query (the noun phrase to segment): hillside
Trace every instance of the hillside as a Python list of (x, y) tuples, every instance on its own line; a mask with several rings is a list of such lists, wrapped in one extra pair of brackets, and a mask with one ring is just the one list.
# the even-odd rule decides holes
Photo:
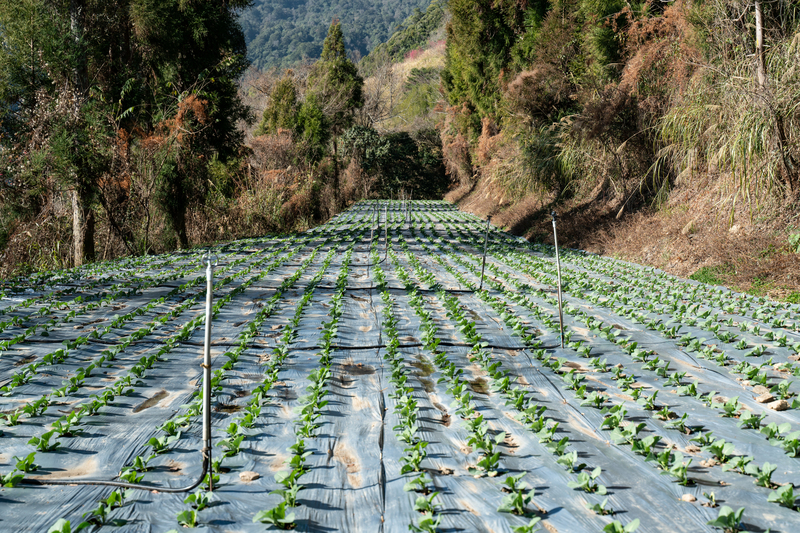
[(305, 59), (316, 59), (320, 56), (322, 42), (332, 20), (337, 18), (341, 21), (348, 51), (365, 56), (376, 46), (389, 38), (401, 23), (417, 9), (425, 10), (431, 0), (335, 0), (328, 2), (312, 2), (308, 0), (256, 0), (253, 6), (240, 15), (240, 21), (245, 34), (249, 58), (255, 66), (263, 70), (273, 67), (285, 68)]
[(492, 214), (498, 224), (534, 240), (553, 239), (549, 213), (555, 209), (562, 215), (563, 244), (643, 262), (679, 274), (727, 284), (760, 295), (800, 300), (800, 281), (794, 271), (800, 239), (797, 220), (800, 195), (800, 108), (796, 105), (800, 82), (796, 67), (800, 53), (800, 19), (787, 2), (749, 5), (732, 19), (730, 3), (592, 2), (573, 0), (521, 4), (512, 0), (451, 0), (442, 90), (449, 104), (441, 128), (445, 163), (456, 187), (448, 197), (476, 213)]

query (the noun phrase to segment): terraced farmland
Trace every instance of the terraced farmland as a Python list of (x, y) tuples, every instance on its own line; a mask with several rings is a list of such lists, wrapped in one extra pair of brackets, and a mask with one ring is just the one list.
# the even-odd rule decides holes
[(159, 532), (193, 527), (222, 532), (293, 528), (298, 531), (402, 531), (699, 532), (729, 529), (800, 531), (793, 481), (799, 479), (800, 429), (798, 413), (798, 308), (679, 279), (655, 270), (574, 251), (561, 251), (566, 346), (561, 349), (554, 250), (494, 230), (490, 235), (483, 286), (480, 290), (485, 223), (442, 202), (363, 202), (321, 227), (300, 235), (247, 240), (216, 247), (212, 349), (213, 492), (198, 489), (182, 494), (93, 486), (47, 486), (39, 483), (55, 480), (123, 480), (161, 487), (186, 487), (202, 475), (201, 395), (205, 292), (204, 250), (100, 264), (5, 282), (0, 303), (0, 481), (0, 531), (94, 530)]

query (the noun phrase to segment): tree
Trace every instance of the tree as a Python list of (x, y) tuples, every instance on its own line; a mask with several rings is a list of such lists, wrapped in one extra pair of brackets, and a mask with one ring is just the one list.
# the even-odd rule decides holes
[[(333, 189), (338, 195), (338, 161), (337, 138), (354, 123), (356, 111), (364, 105), (363, 79), (359, 74), (356, 66), (347, 56), (341, 26), (338, 20), (334, 20), (331, 24), (323, 44), (323, 49), (320, 60), (315, 63), (309, 76), (306, 99), (311, 98), (316, 106), (318, 106), (325, 118), (325, 128), (331, 136), (333, 144)], [(306, 138), (310, 136), (307, 132), (303, 134)], [(306, 122), (317, 125), (316, 121)]]
[[(16, 180), (6, 180), (7, 187), (38, 192), (22, 197), (71, 195), (74, 265), (92, 260), (94, 243), (93, 226), (96, 212), (101, 206), (110, 225), (129, 250), (137, 248), (130, 242), (142, 216), (149, 220), (149, 199), (131, 203), (131, 180), (152, 179), (138, 190), (155, 192), (155, 204), (174, 232), (178, 246), (187, 246), (186, 211), (192, 201), (201, 201), (208, 180), (207, 165), (212, 156), (224, 161), (237, 157), (244, 138), (237, 121), (252, 119), (238, 97), (236, 81), (247, 66), (244, 39), (236, 13), (250, 4), (250, 0), (197, 0), (190, 2), (183, 0), (0, 0), (0, 40), (4, 52), (0, 58), (0, 98), (3, 120), (2, 157), (8, 161)], [(3, 193), (3, 218), (23, 216), (12, 195)], [(97, 186), (125, 182), (118, 199), (105, 198)], [(30, 202), (24, 217), (35, 217), (47, 202)], [(139, 163), (132, 160), (132, 153), (140, 153)]]
[(276, 84), (270, 94), (269, 102), (263, 113), (262, 120), (254, 135), (274, 134), (279, 129), (286, 129), (294, 132), (297, 127), (298, 104), (297, 91), (294, 82), (291, 77), (287, 75)]

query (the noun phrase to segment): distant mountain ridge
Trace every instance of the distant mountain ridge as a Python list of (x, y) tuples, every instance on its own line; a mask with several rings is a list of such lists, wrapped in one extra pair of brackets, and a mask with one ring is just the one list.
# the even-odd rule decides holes
[(403, 22), (418, 9), (424, 11), (432, 0), (332, 0), (324, 2), (316, 2), (309, 0), (255, 0), (253, 7), (242, 13), (240, 19), (245, 34), (248, 50), (248, 57), (257, 68), (264, 69), (274, 67), (285, 68), (305, 59), (315, 59), (319, 57), (327, 30), (333, 19), (340, 19), (345, 37), (348, 52), (356, 52), (363, 57), (381, 43), (386, 41)]

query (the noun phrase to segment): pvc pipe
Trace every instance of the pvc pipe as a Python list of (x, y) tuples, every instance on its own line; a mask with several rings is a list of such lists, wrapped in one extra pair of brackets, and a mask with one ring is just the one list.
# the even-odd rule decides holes
[(490, 229), (490, 222), (491, 216), (487, 216), (486, 223), (486, 227), (484, 247), (482, 264), (481, 273), (481, 278), (479, 290), (481, 292), (484, 280), (484, 272), (487, 252), (489, 231)]
[(555, 211), (551, 211), (554, 234), (554, 243), (556, 255), (558, 282), (558, 304), (559, 312), (560, 332), (561, 348), (564, 348), (564, 330), (563, 321), (562, 298), (562, 285), (560, 267), (560, 261), (557, 238), (557, 229), (556, 225), (557, 215)]

